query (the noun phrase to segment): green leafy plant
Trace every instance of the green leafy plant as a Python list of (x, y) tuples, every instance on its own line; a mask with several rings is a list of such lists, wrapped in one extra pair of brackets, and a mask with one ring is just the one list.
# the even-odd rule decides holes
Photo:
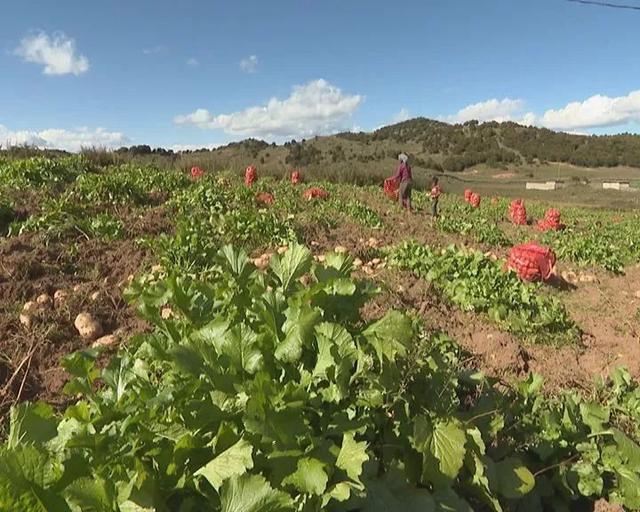
[(407, 269), (432, 283), (453, 303), (466, 311), (486, 312), (493, 321), (509, 331), (542, 342), (568, 340), (576, 339), (577, 330), (563, 306), (558, 300), (544, 295), (539, 285), (523, 282), (512, 272), (505, 271), (503, 262), (492, 260), (477, 250), (462, 249), (451, 246), (441, 251), (433, 250), (426, 246), (409, 241), (391, 250), (391, 263), (396, 266)]

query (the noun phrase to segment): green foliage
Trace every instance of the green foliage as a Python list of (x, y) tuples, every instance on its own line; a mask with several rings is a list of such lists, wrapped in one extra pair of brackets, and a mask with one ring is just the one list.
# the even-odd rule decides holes
[(0, 162), (0, 185), (9, 188), (30, 188), (57, 187), (71, 182), (78, 176), (85, 174), (89, 169), (89, 163), (83, 156), (71, 156), (55, 159), (40, 157), (33, 157), (28, 159)]
[(186, 187), (189, 181), (186, 175), (175, 171), (161, 170), (151, 167), (142, 167), (131, 165), (123, 165), (112, 167), (100, 173), (90, 173), (79, 176), (71, 193), (74, 198), (87, 203), (125, 203), (137, 205), (149, 204), (154, 202), (154, 194), (169, 194)]
[(410, 270), (419, 276), (431, 282), (451, 302), (466, 311), (486, 312), (493, 321), (507, 330), (540, 342), (559, 341), (563, 339), (575, 339), (577, 333), (574, 325), (565, 309), (558, 300), (544, 295), (539, 285), (523, 282), (512, 272), (505, 272), (503, 262), (491, 260), (479, 251), (462, 249), (451, 246), (441, 251), (435, 251), (426, 246), (413, 242), (405, 242), (391, 252), (391, 262), (396, 266)]
[[(602, 496), (631, 508), (638, 508), (640, 391), (624, 370), (616, 371), (611, 382), (602, 383), (595, 401), (568, 394), (549, 400), (541, 394), (541, 378), (533, 376), (512, 389), (496, 388), (480, 375), (463, 370), (460, 350), (444, 336), (426, 336), (401, 313), (391, 312), (374, 323), (364, 323), (358, 312), (371, 295), (370, 284), (351, 280), (352, 262), (348, 256), (335, 254), (323, 265), (315, 265), (307, 248), (294, 245), (284, 256), (275, 256), (269, 271), (259, 273), (242, 252), (226, 246), (215, 257), (220, 274), (207, 282), (174, 273), (161, 281), (149, 278), (134, 281), (127, 295), (156, 331), (138, 337), (102, 370), (98, 387), (97, 351), (73, 354), (63, 363), (72, 377), (65, 390), (82, 398), (60, 414), (41, 404), (23, 404), (12, 409), (9, 438), (0, 451), (0, 504), (3, 510), (46, 511), (104, 510), (333, 511), (566, 509), (571, 503)], [(310, 286), (303, 286), (297, 278), (305, 273), (313, 276)], [(167, 320), (158, 311), (167, 304), (174, 313)]]
[(107, 213), (101, 213), (91, 216), (84, 208), (77, 205), (67, 195), (57, 199), (53, 199), (46, 202), (39, 215), (33, 216), (21, 223), (13, 224), (10, 231), (13, 234), (21, 234), (27, 232), (41, 232), (46, 241), (61, 240), (70, 237), (100, 238), (106, 240), (121, 238), (124, 234), (124, 225), (120, 220)]
[(496, 220), (485, 213), (485, 208), (481, 209), (476, 209), (461, 201), (447, 200), (443, 208), (443, 212), (437, 221), (436, 226), (441, 230), (448, 233), (458, 233), (463, 235), (470, 236), (477, 242), (489, 245), (500, 246), (508, 246), (512, 243), (497, 224)]

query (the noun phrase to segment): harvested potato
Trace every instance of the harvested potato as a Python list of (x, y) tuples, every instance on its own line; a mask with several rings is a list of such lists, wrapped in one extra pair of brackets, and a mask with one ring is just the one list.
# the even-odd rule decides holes
[(99, 337), (104, 333), (101, 324), (97, 320), (96, 321), (90, 313), (84, 312), (78, 315), (74, 321), (74, 325), (83, 339), (93, 340)]
[(22, 311), (26, 314), (30, 314), (35, 313), (38, 309), (38, 305), (36, 301), (29, 301), (24, 304)]
[(22, 325), (27, 329), (31, 327), (33, 322), (32, 316), (30, 314), (22, 313), (19, 316), (19, 320)]
[(57, 306), (63, 305), (68, 299), (70, 295), (68, 291), (64, 290), (57, 290), (54, 294), (54, 304)]
[(43, 308), (47, 308), (51, 306), (53, 301), (52, 301), (51, 297), (47, 294), (42, 294), (37, 297), (36, 301), (39, 306)]
[(117, 345), (119, 340), (118, 337), (113, 334), (109, 334), (111, 335), (106, 335), (99, 338), (94, 341), (91, 346), (92, 348), (105, 347), (109, 347)]

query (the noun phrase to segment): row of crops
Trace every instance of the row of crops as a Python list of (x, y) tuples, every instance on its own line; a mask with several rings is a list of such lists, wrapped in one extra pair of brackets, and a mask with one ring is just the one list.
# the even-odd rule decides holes
[[(66, 179), (48, 171), (53, 164), (0, 163), (0, 182), (8, 199), (12, 188), (23, 187), (19, 169), (29, 168), (29, 186), (45, 199), (38, 212), (25, 220), (12, 220), (9, 236), (32, 230), (48, 240), (74, 240), (76, 227), (102, 240), (126, 235), (127, 229), (91, 231), (86, 224), (105, 215), (122, 223), (113, 204), (148, 209), (164, 194), (175, 225), (170, 232), (136, 241), (151, 248), (160, 266), (133, 279), (124, 297), (154, 329), (134, 336), (105, 364), (98, 348), (69, 355), (62, 363), (72, 377), (64, 390), (75, 402), (61, 411), (39, 402), (15, 405), (0, 450), (0, 510), (43, 511), (185, 511), (218, 510), (227, 512), (314, 511), (581, 510), (600, 497), (640, 510), (640, 387), (622, 368), (587, 397), (569, 390), (552, 397), (542, 395), (542, 379), (534, 375), (511, 385), (499, 384), (465, 364), (465, 354), (445, 334), (436, 334), (415, 314), (390, 310), (374, 321), (362, 318), (363, 307), (379, 293), (378, 283), (361, 278), (349, 253), (329, 252), (321, 260), (300, 243), (300, 229), (311, 222), (329, 229), (348, 218), (365, 229), (385, 229), (383, 217), (372, 207), (327, 184), (321, 184), (330, 194), (328, 201), (303, 201), (299, 187), (265, 180), (249, 190), (232, 177), (206, 176), (192, 183), (185, 175), (135, 167), (95, 169), (78, 159), (66, 164)], [(408, 241), (384, 250), (389, 262), (429, 280), (444, 297), (460, 308), (485, 314), (504, 329), (536, 341), (574, 337), (576, 328), (559, 302), (502, 270), (502, 265), (476, 251), (451, 247), (440, 250)], [(490, 226), (501, 204), (469, 212), (446, 201), (450, 214)], [(249, 253), (285, 245), (270, 258), (266, 268), (257, 268)], [(56, 204), (67, 216), (50, 234), (47, 219)], [(277, 200), (271, 208), (258, 207), (255, 191), (271, 191)], [(620, 260), (634, 259), (632, 247)]]

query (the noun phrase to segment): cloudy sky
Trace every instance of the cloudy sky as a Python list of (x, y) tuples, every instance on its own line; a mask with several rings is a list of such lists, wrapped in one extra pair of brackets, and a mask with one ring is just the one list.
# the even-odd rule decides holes
[[(454, 122), (470, 120), (508, 120), (579, 133), (640, 132), (640, 10), (607, 8), (562, 0), (411, 0), (396, 3), (382, 0), (257, 0), (229, 2), (218, 0), (151, 0), (91, 2), (76, 0), (34, 0), (4, 4), (0, 21), (0, 144), (24, 142), (73, 150), (92, 145), (108, 147), (135, 144), (180, 148), (212, 146), (248, 137), (279, 141), (351, 129), (366, 130), (419, 115)], [(640, 5), (639, 0), (620, 0), (620, 4)]]

